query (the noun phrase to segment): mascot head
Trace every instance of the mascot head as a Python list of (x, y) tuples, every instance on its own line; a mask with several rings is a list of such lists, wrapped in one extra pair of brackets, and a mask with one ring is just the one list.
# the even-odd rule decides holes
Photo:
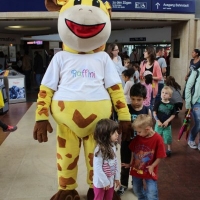
[(105, 4), (100, 0), (45, 0), (45, 3), (48, 10), (53, 11), (60, 11), (58, 22), (58, 29), (59, 35), (63, 43), (64, 43), (63, 48), (64, 50), (75, 53), (91, 53), (101, 51), (105, 49), (105, 44), (109, 37), (111, 32), (111, 24), (110, 20), (111, 6), (107, 1)]

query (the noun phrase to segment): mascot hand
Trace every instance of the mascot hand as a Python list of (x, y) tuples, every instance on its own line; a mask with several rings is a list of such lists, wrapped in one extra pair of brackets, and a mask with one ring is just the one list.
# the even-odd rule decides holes
[(34, 130), (33, 133), (33, 137), (36, 141), (37, 139), (39, 143), (46, 142), (48, 141), (47, 132), (47, 130), (50, 134), (53, 130), (53, 129), (51, 125), (48, 120), (43, 120), (45, 121), (37, 121), (35, 124)]
[(131, 122), (127, 121), (120, 121), (119, 126), (119, 133), (122, 133), (122, 141), (129, 141), (132, 133), (133, 133), (133, 130), (131, 126)]

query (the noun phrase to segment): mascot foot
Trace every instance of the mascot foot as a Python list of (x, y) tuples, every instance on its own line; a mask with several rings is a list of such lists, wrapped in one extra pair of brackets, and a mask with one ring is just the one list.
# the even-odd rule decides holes
[[(87, 193), (87, 200), (93, 200), (94, 198), (94, 192), (92, 188), (89, 188), (88, 192)], [(114, 191), (113, 197), (112, 200), (121, 200), (120, 196)]]
[(50, 200), (80, 200), (80, 197), (77, 191), (75, 190), (59, 190), (53, 197), (52, 196)]

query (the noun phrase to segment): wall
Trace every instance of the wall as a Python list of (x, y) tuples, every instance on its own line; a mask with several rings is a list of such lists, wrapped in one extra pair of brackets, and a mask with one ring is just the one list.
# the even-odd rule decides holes
[[(163, 28), (145, 29), (132, 29), (120, 30), (112, 31), (111, 34), (110, 39), (109, 37), (108, 43), (114, 43), (117, 39), (117, 43), (156, 43), (171, 42), (171, 27), (165, 27)], [(137, 38), (140, 37), (145, 37), (146, 39), (146, 41), (140, 42), (135, 42), (129, 41), (129, 38)]]
[(8, 34), (1, 34), (0, 32), (0, 45), (7, 45), (14, 44), (12, 45), (20, 44), (20, 35)]
[(199, 50), (200, 48), (200, 33), (199, 35), (200, 31), (200, 20), (196, 20), (195, 22), (196, 26), (196, 33), (199, 33), (197, 34), (196, 35), (196, 46)]
[[(194, 48), (196, 48), (195, 45), (195, 27), (194, 20), (190, 20), (187, 22), (182, 22), (175, 26), (172, 26), (172, 41), (171, 45), (172, 49), (171, 54), (171, 62), (170, 67), (171, 65), (171, 75), (174, 76), (175, 80), (180, 84), (182, 89), (184, 88), (185, 82), (185, 77), (188, 72), (189, 68), (189, 62), (191, 58), (191, 53)], [(173, 58), (174, 44), (174, 39), (179, 39), (180, 37), (180, 58)]]

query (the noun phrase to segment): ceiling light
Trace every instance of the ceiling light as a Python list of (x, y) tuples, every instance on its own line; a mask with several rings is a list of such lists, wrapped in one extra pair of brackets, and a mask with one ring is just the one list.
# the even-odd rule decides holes
[(8, 30), (24, 31), (33, 31), (44, 30), (48, 30), (52, 28), (48, 27), (44, 27), (32, 26), (22, 26), (18, 25), (20, 26), (9, 26), (4, 28)]

